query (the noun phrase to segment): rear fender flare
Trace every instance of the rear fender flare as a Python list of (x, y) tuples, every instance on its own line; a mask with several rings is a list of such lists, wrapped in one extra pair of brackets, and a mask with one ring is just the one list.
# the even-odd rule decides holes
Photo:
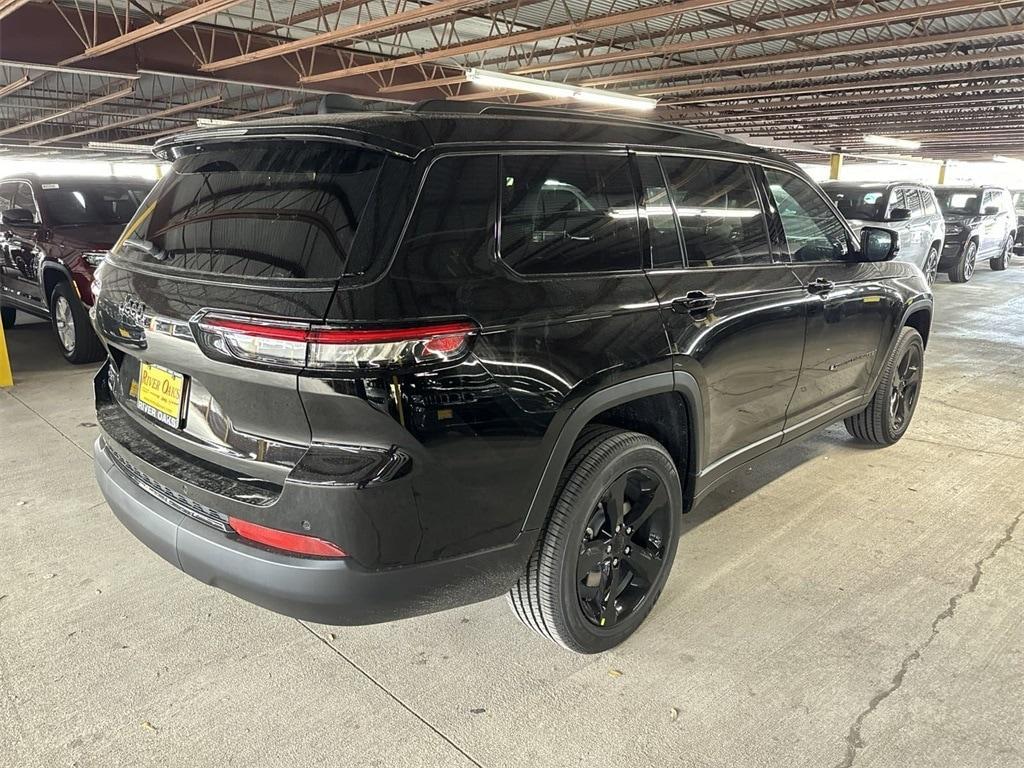
[(573, 447), (584, 428), (599, 414), (613, 407), (647, 396), (677, 391), (684, 397), (688, 411), (690, 434), (689, 465), (683, 478), (684, 505), (688, 507), (692, 497), (695, 472), (701, 461), (703, 434), (703, 409), (698, 383), (690, 374), (677, 371), (651, 374), (607, 387), (589, 395), (571, 410), (561, 427), (538, 483), (523, 526), (523, 531), (535, 531), (541, 528), (548, 515), (560, 477)]

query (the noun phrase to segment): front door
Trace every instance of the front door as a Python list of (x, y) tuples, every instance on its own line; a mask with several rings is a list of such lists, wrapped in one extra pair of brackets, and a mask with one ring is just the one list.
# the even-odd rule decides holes
[(698, 459), (701, 482), (706, 482), (781, 442), (786, 409), (798, 379), (804, 339), (804, 291), (788, 264), (773, 258), (761, 194), (749, 164), (708, 158), (640, 155), (638, 159), (651, 254), (650, 280), (658, 298), (672, 350), (675, 369), (695, 377), (701, 389), (705, 421)]
[(866, 392), (886, 347), (882, 330), (892, 325), (888, 318), (899, 306), (899, 296), (881, 280), (881, 271), (876, 264), (849, 262), (853, 248), (848, 231), (821, 193), (796, 174), (766, 167), (766, 178), (792, 263), (792, 270), (807, 294), (807, 327), (802, 369), (786, 419), (786, 432), (795, 434), (817, 424), (829, 421), (857, 404)]
[(4, 291), (8, 296), (13, 295), (21, 303), (45, 310), (40, 283), (39, 267), (42, 255), (35, 242), (38, 232), (38, 214), (30, 185), (25, 182), (16, 182), (12, 191), (9, 209), (19, 209), (31, 212), (35, 218), (35, 223), (18, 225), (4, 223), (0, 228), (0, 247), (3, 251), (4, 271), (3, 279)]

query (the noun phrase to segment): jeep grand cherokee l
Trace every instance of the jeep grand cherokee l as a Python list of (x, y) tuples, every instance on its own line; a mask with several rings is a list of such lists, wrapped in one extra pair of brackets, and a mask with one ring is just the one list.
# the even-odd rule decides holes
[(153, 184), (143, 180), (109, 179), (25, 175), (0, 181), (0, 311), (4, 329), (13, 326), (19, 311), (50, 320), (62, 353), (70, 363), (89, 363), (103, 359), (106, 353), (90, 325), (87, 308), (93, 303), (90, 288), (94, 270), (135, 212)]
[(636, 629), (663, 590), (676, 550), (681, 514), (752, 458), (839, 419), (858, 440), (886, 446), (904, 435), (918, 401), (932, 304), (927, 281), (916, 266), (894, 261), (895, 234), (865, 226), (858, 241), (827, 198), (796, 166), (774, 155), (706, 132), (563, 112), (428, 103), (406, 111), (288, 118), (181, 135), (158, 146), (172, 165), (99, 270), (95, 322), (110, 355), (97, 377), (97, 479), (116, 516), (144, 543), (189, 575), (281, 613), (331, 624), (377, 623), (506, 595), (519, 618), (542, 635), (582, 653), (612, 648)]
[(946, 241), (939, 267), (947, 271), (949, 279), (954, 282), (967, 282), (974, 275), (978, 258), (988, 258), (990, 270), (999, 271), (1005, 270), (1012, 260), (1017, 223), (1017, 217), (1009, 190), (996, 187), (943, 187), (934, 188), (946, 221)]

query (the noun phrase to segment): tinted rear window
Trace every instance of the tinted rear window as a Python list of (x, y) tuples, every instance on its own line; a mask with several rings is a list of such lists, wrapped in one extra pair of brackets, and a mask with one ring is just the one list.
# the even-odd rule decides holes
[(878, 221), (883, 220), (885, 216), (886, 194), (885, 188), (849, 188), (830, 186), (824, 187), (824, 191), (828, 194), (845, 218)]
[(88, 182), (62, 182), (58, 183), (42, 183), (40, 189), (50, 225), (58, 227), (82, 225), (105, 224), (124, 225), (128, 223), (150, 190), (149, 186), (126, 186), (115, 184), (100, 184)]
[(364, 209), (375, 189), (384, 154), (334, 142), (278, 141), (248, 141), (217, 145), (197, 151), (188, 151), (174, 161), (173, 168), (160, 182), (114, 252), (118, 258), (181, 271), (256, 279), (334, 279), (346, 273)]

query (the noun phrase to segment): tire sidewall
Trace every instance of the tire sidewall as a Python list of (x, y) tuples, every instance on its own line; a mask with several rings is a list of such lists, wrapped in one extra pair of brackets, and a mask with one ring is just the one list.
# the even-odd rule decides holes
[[(83, 348), (88, 342), (87, 334), (91, 332), (87, 310), (74, 291), (67, 282), (60, 282), (54, 287), (49, 303), (51, 326), (59, 348), (64, 358), (69, 362), (76, 364), (87, 362), (87, 356)], [(55, 308), (58, 297), (62, 297), (68, 302), (75, 326), (75, 352), (69, 352), (65, 347), (58, 332)]]
[[(559, 564), (556, 575), (559, 592), (557, 599), (561, 615), (567, 623), (565, 634), (577, 641), (583, 652), (593, 653), (606, 650), (620, 643), (642, 623), (658, 600), (668, 578), (677, 549), (682, 508), (682, 492), (678, 474), (670, 456), (659, 446), (647, 444), (628, 447), (604, 462), (596, 474), (587, 480), (571, 511), (562, 506), (564, 502), (560, 498), (556, 512), (563, 513), (568, 529), (557, 546), (547, 553)], [(576, 575), (579, 550), (588, 520), (606, 488), (621, 475), (632, 468), (645, 468), (655, 472), (666, 486), (674, 514), (670, 515), (671, 529), (668, 533), (663, 557), (665, 565), (643, 604), (628, 617), (609, 629), (599, 629), (585, 617), (578, 601)]]
[[(924, 347), (922, 338), (916, 330), (911, 328), (904, 328), (900, 339), (897, 344), (887, 368), (878, 396), (883, 399), (880, 405), (884, 406), (882, 413), (882, 425), (889, 442), (893, 443), (897, 441), (907, 432), (916, 412), (916, 408), (920, 400), (924, 379)], [(916, 346), (919, 350), (921, 362), (920, 377), (918, 385), (918, 392), (915, 398), (911, 412), (901, 428), (897, 429), (894, 424), (890, 404), (893, 381), (900, 361), (909, 349)]]

